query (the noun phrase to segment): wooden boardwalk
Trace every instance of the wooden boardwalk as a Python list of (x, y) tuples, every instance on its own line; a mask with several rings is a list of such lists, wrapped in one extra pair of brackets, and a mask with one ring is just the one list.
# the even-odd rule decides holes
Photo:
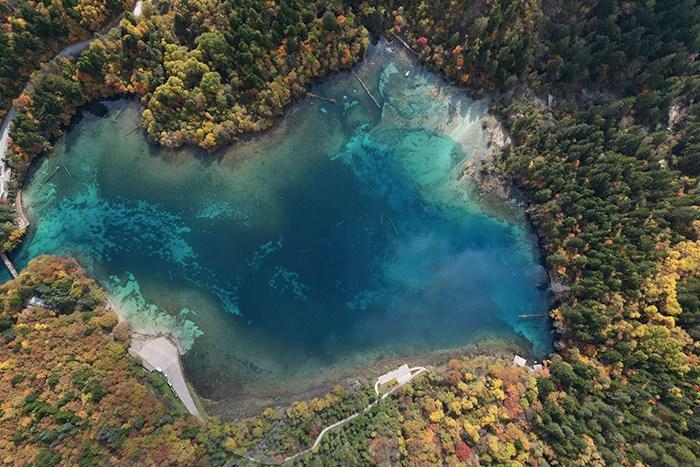
[(18, 274), (13, 264), (5, 252), (1, 252), (0, 255), (6, 267), (10, 273), (13, 277), (13, 278), (17, 278)]
[(15, 203), (15, 209), (17, 220), (17, 224), (20, 229), (24, 229), (28, 227), (30, 223), (25, 213), (22, 198), (22, 192), (23, 191), (19, 190), (16, 196)]

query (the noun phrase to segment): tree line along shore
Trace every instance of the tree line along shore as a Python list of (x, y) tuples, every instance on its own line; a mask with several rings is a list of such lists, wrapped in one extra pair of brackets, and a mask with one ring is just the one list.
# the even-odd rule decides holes
[[(444, 371), (413, 382), (384, 404), (335, 433), (331, 433), (307, 463), (462, 463), (695, 465), (700, 461), (699, 367), (697, 341), (700, 337), (700, 258), (698, 116), (700, 8), (692, 1), (627, 2), (610, 0), (588, 2), (472, 1), (257, 2), (241, 0), (202, 1), (146, 2), (139, 20), (128, 14), (104, 39), (97, 40), (75, 60), (62, 60), (30, 79), (28, 89), (14, 101), (19, 113), (11, 130), (11, 164), (19, 182), (33, 158), (47, 151), (82, 105), (96, 99), (127, 94), (139, 98), (143, 106), (143, 128), (152, 140), (169, 148), (191, 143), (213, 151), (246, 133), (264, 128), (314, 80), (351, 67), (363, 56), (368, 39), (381, 34), (400, 36), (422, 62), (469, 92), (487, 91), (499, 97), (494, 107), (512, 139), (490, 166), (522, 189), (553, 279), (564, 285), (551, 314), (557, 334), (556, 349), (542, 375), (519, 374), (500, 360), (485, 357), (452, 361)], [(308, 443), (323, 424), (362, 398), (360, 392), (341, 390), (283, 411), (271, 409), (230, 431), (215, 422), (195, 426), (186, 416), (149, 425), (124, 412), (112, 411), (118, 422), (79, 424), (77, 419), (61, 418), (47, 369), (28, 375), (4, 362), (42, 348), (16, 336), (38, 331), (17, 302), (3, 312), (2, 428), (9, 419), (26, 425), (18, 433), (1, 437), (5, 446), (29, 459), (76, 460), (78, 455), (137, 460), (171, 451), (167, 443), (131, 445), (145, 425), (149, 436), (166, 433), (178, 452), (204, 456), (178, 459), (181, 464), (225, 463), (228, 455), (264, 449), (270, 455)], [(108, 407), (105, 397), (94, 403), (90, 383), (105, 388), (109, 372), (54, 385), (89, 400), (97, 413)], [(20, 23), (3, 14), (0, 40), (12, 40)], [(20, 238), (10, 221), (3, 223), (3, 246), (10, 249)], [(94, 327), (92, 334), (114, 340), (113, 329)], [(2, 290), (7, 302), (13, 295), (9, 284)], [(45, 294), (66, 284), (46, 284)], [(56, 321), (50, 332), (67, 332)], [(125, 350), (113, 346), (115, 359)], [(86, 436), (80, 449), (75, 436)]]

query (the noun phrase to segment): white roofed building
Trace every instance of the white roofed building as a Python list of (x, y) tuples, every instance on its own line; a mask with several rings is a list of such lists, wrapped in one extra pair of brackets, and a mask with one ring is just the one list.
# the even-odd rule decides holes
[(380, 376), (378, 379), (379, 385), (382, 386), (396, 380), (396, 384), (402, 384), (408, 381), (411, 377), (411, 373), (409, 368), (407, 364), (403, 364), (397, 369)]
[(414, 377), (427, 370), (422, 367), (409, 368), (407, 364), (404, 364), (395, 370), (390, 371), (378, 377), (377, 381), (375, 383), (375, 393), (380, 396), (380, 392), (384, 392), (384, 396), (388, 395), (388, 391), (389, 391), (398, 386), (401, 386), (409, 382)]
[(28, 305), (36, 307), (49, 308), (45, 301), (40, 298), (36, 296), (32, 296), (34, 297), (31, 297), (28, 303)]
[(527, 362), (525, 358), (521, 357), (522, 356), (515, 355), (514, 359), (513, 360), (513, 365), (516, 366), (522, 367), (526, 366)]

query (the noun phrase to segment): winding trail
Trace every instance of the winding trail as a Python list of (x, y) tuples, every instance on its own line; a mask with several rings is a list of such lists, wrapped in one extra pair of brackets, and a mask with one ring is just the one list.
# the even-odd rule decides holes
[(395, 386), (380, 397), (379, 397), (368, 405), (361, 411), (355, 413), (342, 420), (330, 425), (321, 431), (311, 447), (307, 449), (284, 459), (283, 463), (289, 462), (303, 455), (316, 450), (325, 435), (332, 430), (348, 423), (354, 419), (366, 413), (391, 394), (403, 386), (411, 381), (416, 377), (421, 374), (428, 371), (425, 367), (414, 367), (410, 369), (411, 373), (411, 378)]
[(322, 440), (327, 433), (348, 423), (360, 416), (368, 412), (387, 397), (414, 379), (421, 374), (429, 371), (424, 367), (413, 367), (409, 369), (411, 374), (410, 378), (396, 385), (380, 397), (375, 384), (375, 392), (377, 392), (377, 398), (360, 411), (354, 413), (345, 418), (334, 423), (328, 426), (321, 431), (315, 440), (311, 447), (285, 458), (282, 462), (276, 463), (270, 463), (259, 460), (247, 455), (240, 455), (242, 458), (258, 464), (273, 465), (281, 465), (292, 461), (308, 453), (316, 451)]

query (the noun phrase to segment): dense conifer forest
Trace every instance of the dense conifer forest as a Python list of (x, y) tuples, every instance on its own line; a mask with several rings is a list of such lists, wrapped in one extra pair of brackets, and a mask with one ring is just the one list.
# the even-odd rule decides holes
[[(154, 142), (173, 148), (188, 143), (213, 151), (247, 133), (269, 127), (291, 101), (302, 96), (311, 82), (355, 65), (373, 37), (403, 38), (424, 64), (474, 94), (494, 96), (494, 108), (513, 140), (487, 170), (522, 189), (558, 295), (551, 316), (557, 333), (556, 350), (539, 376), (512, 367), (499, 356), (470, 356), (447, 363), (322, 442), (318, 453), (301, 459), (309, 465), (646, 465), (683, 466), (700, 464), (700, 211), (699, 207), (700, 139), (700, 5), (691, 0), (644, 2), (609, 0), (574, 1), (496, 0), (258, 2), (245, 0), (158, 0), (146, 3), (140, 20), (127, 13), (116, 28), (73, 60), (60, 60), (32, 77), (26, 92), (20, 93), (27, 76), (54, 47), (97, 28), (123, 4), (62, 6), (67, 2), (45, 2), (31, 14), (16, 1), (0, 8), (0, 44), (18, 52), (30, 48), (33, 56), (18, 69), (9, 54), (0, 71), (3, 108), (13, 98), (19, 114), (13, 126), (10, 161), (19, 185), (30, 162), (49, 148), (81, 106), (93, 100), (118, 95), (135, 95), (143, 104), (143, 128)], [(3, 289), (0, 359), (0, 452), (10, 452), (10, 463), (69, 464), (99, 459), (190, 464), (244, 463), (233, 454), (256, 453), (278, 459), (309, 445), (320, 428), (364, 405), (370, 396), (367, 386), (350, 391), (338, 387), (326, 396), (235, 423), (213, 421), (200, 426), (179, 413), (176, 402), (149, 402), (161, 392), (126, 358), (124, 339), (92, 282), (63, 260), (42, 259)], [(82, 337), (68, 342), (85, 348), (70, 365), (56, 366), (39, 357), (69, 334)], [(51, 298), (57, 313), (20, 309), (37, 288)], [(2, 230), (6, 249), (20, 238), (10, 224)], [(127, 396), (150, 408), (145, 416), (125, 407)], [(89, 372), (80, 365), (88, 357), (106, 363)], [(53, 39), (38, 49), (28, 44)], [(138, 388), (120, 393), (122, 383)]]

